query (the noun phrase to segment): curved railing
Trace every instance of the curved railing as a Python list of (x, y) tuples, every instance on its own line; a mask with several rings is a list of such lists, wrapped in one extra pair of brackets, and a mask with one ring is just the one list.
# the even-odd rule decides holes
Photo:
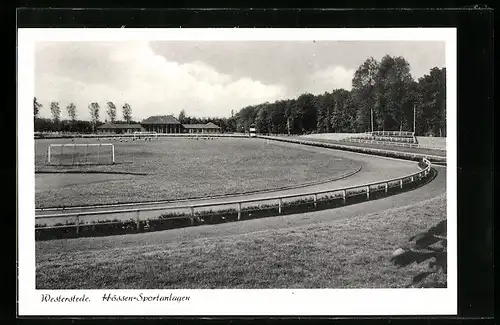
[[(112, 225), (123, 225), (124, 232), (131, 228), (133, 232), (170, 229), (171, 228), (152, 227), (155, 229), (148, 229), (150, 224), (176, 220), (188, 220), (188, 225), (195, 225), (203, 218), (211, 218), (215, 215), (220, 216), (225, 220), (240, 220), (252, 215), (269, 216), (302, 212), (297, 207), (305, 206), (309, 209), (318, 209), (320, 205), (331, 206), (332, 202), (336, 206), (345, 205), (352, 199), (356, 198), (355, 202), (369, 200), (381, 194), (386, 195), (391, 193), (404, 191), (407, 187), (414, 187), (426, 182), (431, 176), (432, 164), (427, 158), (423, 158), (419, 165), (419, 171), (406, 176), (341, 188), (294, 194), (278, 195), (261, 198), (189, 205), (158, 206), (109, 210), (76, 212), (67, 212), (34, 216), (36, 221), (52, 219), (71, 219), (71, 224), (52, 226), (36, 226), (38, 240), (40, 233), (60, 229), (72, 233), (71, 237), (79, 237), (81, 227), (100, 227)], [(116, 216), (120, 215), (126, 219), (116, 221), (87, 223), (81, 219), (102, 216)], [(168, 216), (162, 219), (157, 215), (156, 219), (142, 220), (141, 216), (151, 212), (164, 212), (161, 216)], [(183, 211), (180, 215), (177, 211)], [(267, 212), (262, 214), (262, 210)]]
[(374, 140), (364, 139), (352, 138), (350, 138), (341, 140), (342, 141), (357, 143), (376, 144), (377, 144), (389, 146), (394, 146), (412, 148), (429, 149), (431, 150), (446, 151), (446, 149), (440, 148), (435, 148), (423, 146), (417, 143), (402, 142)]
[(360, 153), (364, 153), (389, 157), (413, 160), (420, 160), (424, 158), (432, 161), (442, 163), (446, 163), (446, 157), (442, 156), (419, 153), (401, 151), (382, 149), (358, 146), (351, 146), (347, 144), (343, 144), (328, 142), (324, 142), (300, 139), (295, 139), (288, 137), (266, 136), (257, 136), (260, 138), (272, 140), (277, 141), (294, 143), (313, 146), (356, 152)]

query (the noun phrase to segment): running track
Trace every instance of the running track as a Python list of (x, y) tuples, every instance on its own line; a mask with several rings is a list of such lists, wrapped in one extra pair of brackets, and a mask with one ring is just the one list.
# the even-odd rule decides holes
[[(48, 253), (60, 250), (62, 244), (67, 252), (87, 251), (97, 247), (104, 249), (123, 248), (129, 246), (145, 246), (168, 242), (187, 241), (197, 238), (240, 235), (241, 234), (300, 226), (316, 223), (324, 223), (335, 222), (341, 219), (385, 211), (390, 209), (412, 205), (441, 196), (446, 196), (446, 167), (434, 166), (437, 173), (436, 179), (414, 190), (383, 198), (329, 210), (249, 220), (224, 224), (196, 226), (149, 233), (104, 237), (68, 239), (36, 242), (37, 251), (41, 253)], [(307, 190), (320, 189), (334, 185), (335, 188), (364, 183), (406, 175), (416, 170), (416, 163), (405, 161), (322, 148), (302, 146), (306, 150), (319, 150), (328, 151), (337, 157), (343, 157), (359, 161), (362, 165), (362, 170), (349, 178), (328, 183), (295, 190), (285, 190), (278, 193), (289, 193), (302, 192)], [(239, 197), (232, 197), (225, 199), (220, 199), (197, 200), (196, 203), (217, 202), (224, 200), (235, 200)], [(243, 198), (249, 198), (270, 196), (278, 192), (247, 195)], [(291, 143), (280, 143), (279, 145), (299, 146)]]
[[(321, 152), (332, 156), (332, 159), (349, 159), (354, 161), (361, 166), (361, 170), (355, 174), (346, 178), (318, 184), (289, 189), (256, 193), (248, 194), (235, 195), (224, 197), (188, 200), (190, 202), (182, 201), (173, 201), (169, 203), (154, 203), (148, 204), (101, 207), (93, 209), (84, 208), (80, 209), (77, 208), (65, 211), (37, 211), (35, 216), (41, 216), (59, 214), (67, 212), (76, 213), (90, 211), (102, 211), (131, 209), (141, 207), (173, 207), (198, 204), (212, 203), (222, 203), (250, 199), (262, 199), (282, 195), (295, 194), (341, 188), (406, 176), (419, 170), (416, 162), (383, 157), (326, 148), (315, 147), (291, 143), (272, 141), (270, 145), (284, 146), (311, 152)], [(160, 214), (159, 210), (149, 212), (141, 212), (140, 218), (156, 217)], [(128, 212), (120, 215), (118, 219), (135, 219), (137, 214)], [(101, 219), (105, 219), (107, 215), (101, 215), (97, 216), (89, 216), (84, 220)], [(43, 222), (48, 224), (56, 222), (60, 222), (65, 219), (43, 219)], [(110, 215), (111, 220), (119, 215)], [(226, 208), (229, 206), (221, 206), (221, 208)]]

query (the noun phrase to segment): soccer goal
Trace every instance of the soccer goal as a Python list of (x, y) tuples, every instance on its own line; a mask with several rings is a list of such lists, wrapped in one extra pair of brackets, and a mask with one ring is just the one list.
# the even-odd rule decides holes
[(136, 131), (135, 133), (134, 131), (133, 138), (134, 140), (139, 139), (157, 139), (158, 137), (158, 133), (156, 132), (142, 132)]
[(47, 163), (53, 165), (80, 165), (115, 164), (115, 157), (114, 144), (102, 143), (97, 144), (49, 144), (47, 150)]

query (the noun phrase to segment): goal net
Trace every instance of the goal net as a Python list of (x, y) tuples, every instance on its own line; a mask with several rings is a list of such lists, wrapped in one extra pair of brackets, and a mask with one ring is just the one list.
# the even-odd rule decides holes
[(134, 132), (133, 137), (134, 140), (139, 139), (157, 139), (158, 137), (158, 133), (156, 132), (140, 132), (136, 131), (138, 132)]
[(49, 144), (47, 150), (47, 163), (53, 165), (90, 165), (111, 164), (115, 164), (115, 159), (114, 144)]

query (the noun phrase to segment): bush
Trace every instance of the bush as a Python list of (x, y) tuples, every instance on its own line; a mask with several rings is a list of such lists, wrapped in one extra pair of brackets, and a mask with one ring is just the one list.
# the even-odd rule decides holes
[(447, 271), (447, 249), (446, 226), (446, 219), (440, 222), (426, 231), (411, 237), (408, 244), (395, 250), (390, 260), (396, 265), (400, 267), (406, 267), (414, 263), (422, 263), (427, 262), (427, 270), (420, 273), (413, 277), (411, 282), (406, 287), (420, 288), (425, 287), (440, 288), (447, 287), (446, 277)]

